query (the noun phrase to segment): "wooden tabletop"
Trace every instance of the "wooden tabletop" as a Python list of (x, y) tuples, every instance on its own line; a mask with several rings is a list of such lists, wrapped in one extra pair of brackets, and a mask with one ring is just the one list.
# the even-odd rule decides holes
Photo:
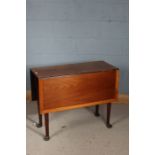
[(80, 74), (89, 73), (105, 71), (111, 70), (118, 69), (118, 68), (104, 61), (95, 61), (91, 62), (80, 63), (72, 64), (68, 64), (56, 66), (50, 66), (42, 67), (32, 68), (31, 71), (39, 78), (43, 78), (54, 77), (68, 75)]

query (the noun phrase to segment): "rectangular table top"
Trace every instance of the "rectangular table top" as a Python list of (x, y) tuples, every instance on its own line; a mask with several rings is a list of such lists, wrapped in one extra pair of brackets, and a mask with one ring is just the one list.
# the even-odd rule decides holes
[(50, 66), (42, 67), (32, 68), (31, 71), (39, 78), (58, 77), (56, 76), (59, 76), (72, 75), (88, 73), (99, 72), (103, 71), (107, 71), (111, 70), (118, 69), (118, 68), (104, 61), (91, 61), (93, 62), (88, 62), (72, 64), (68, 64), (55, 66)]

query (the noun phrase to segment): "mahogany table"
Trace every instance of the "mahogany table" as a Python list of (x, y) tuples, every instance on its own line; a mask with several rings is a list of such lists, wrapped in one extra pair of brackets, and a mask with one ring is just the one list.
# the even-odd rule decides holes
[(111, 102), (116, 101), (118, 97), (118, 90), (119, 72), (118, 68), (107, 63), (103, 61), (96, 61), (92, 62), (89, 62), (73, 64), (69, 64), (65, 65), (44, 67), (32, 68), (30, 71), (31, 80), (31, 84), (32, 100), (37, 100), (38, 106), (38, 110), (39, 122), (36, 127), (42, 127), (42, 116), (44, 113), (45, 121), (45, 135), (44, 139), (49, 141), (49, 115), (48, 117), (49, 112), (53, 112), (71, 109), (83, 107), (91, 106), (95, 105), (96, 107), (95, 116), (99, 116), (99, 104), (107, 104), (107, 115), (106, 126), (109, 128), (113, 127), (110, 123)]

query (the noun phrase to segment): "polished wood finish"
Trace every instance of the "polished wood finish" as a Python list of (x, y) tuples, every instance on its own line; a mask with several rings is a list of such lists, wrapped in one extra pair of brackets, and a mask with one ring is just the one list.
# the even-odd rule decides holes
[(52, 66), (42, 67), (32, 68), (31, 71), (37, 76), (35, 77), (41, 78), (45, 78), (61, 76), (70, 75), (84, 74), (86, 73), (101, 72), (106, 71), (119, 69), (117, 67), (113, 66), (112, 65), (107, 63), (103, 61), (95, 61), (93, 62), (87, 62), (83, 63), (69, 64), (56, 66)]
[(38, 113), (39, 123), (36, 123), (36, 127), (40, 128), (41, 126), (42, 128), (42, 114), (40, 113), (39, 102), (37, 102)]
[(41, 113), (46, 113), (48, 109), (49, 113), (50, 112), (60, 107), (66, 107), (76, 105), (83, 105), (88, 103), (92, 103), (98, 101), (103, 101), (107, 99), (114, 99), (118, 96), (116, 96), (117, 91), (115, 87), (116, 79), (116, 71), (105, 71), (107, 72), (91, 73), (79, 75), (68, 76), (62, 77), (58, 77), (46, 79), (41, 79), (39, 83), (39, 86), (43, 89), (40, 89), (39, 94), (41, 97), (40, 103)]
[(45, 121), (45, 133), (44, 140), (47, 141), (50, 139), (49, 132), (49, 114), (47, 112), (45, 115), (44, 113)]
[[(82, 104), (76, 105), (74, 105), (66, 107), (61, 107), (57, 108), (52, 111), (51, 109), (50, 112), (57, 112), (66, 110), (70, 110), (78, 108), (88, 107), (93, 106), (97, 104), (107, 104), (105, 103), (109, 102), (107, 103), (116, 101), (116, 99), (110, 99), (108, 100), (100, 101), (89, 103), (84, 104), (80, 105)], [(49, 111), (50, 110), (45, 110), (44, 113), (48, 113)]]
[[(59, 66), (32, 68), (31, 71), (31, 80), (32, 100), (38, 100), (39, 114), (39, 120), (41, 118), (41, 114), (45, 114), (45, 124), (46, 134), (45, 138), (47, 141), (49, 135), (48, 126), (48, 112), (54, 112), (63, 110), (67, 110), (77, 108), (91, 106), (96, 106), (96, 115), (99, 115), (99, 104), (105, 104), (110, 103), (116, 101), (118, 97), (118, 93), (119, 69), (103, 61), (97, 61), (93, 62), (90, 62), (74, 64), (64, 65)], [(111, 105), (109, 104), (107, 106), (107, 127), (109, 127)]]

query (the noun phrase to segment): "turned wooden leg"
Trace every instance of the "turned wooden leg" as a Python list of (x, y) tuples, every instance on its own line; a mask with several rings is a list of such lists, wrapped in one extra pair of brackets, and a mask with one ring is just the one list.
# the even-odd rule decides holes
[(40, 113), (39, 106), (39, 102), (37, 102), (38, 109), (38, 113), (39, 123), (36, 123), (36, 127), (40, 128), (41, 126), (42, 128), (42, 115)]
[(99, 111), (99, 105), (96, 105), (95, 110), (95, 115), (96, 117), (100, 116)]
[(44, 115), (45, 119), (45, 135), (44, 140), (47, 141), (50, 139), (49, 134), (49, 114), (47, 113)]
[(107, 128), (111, 128), (113, 126), (110, 124), (110, 120), (111, 108), (111, 103), (108, 103), (107, 106), (107, 119), (106, 124)]

